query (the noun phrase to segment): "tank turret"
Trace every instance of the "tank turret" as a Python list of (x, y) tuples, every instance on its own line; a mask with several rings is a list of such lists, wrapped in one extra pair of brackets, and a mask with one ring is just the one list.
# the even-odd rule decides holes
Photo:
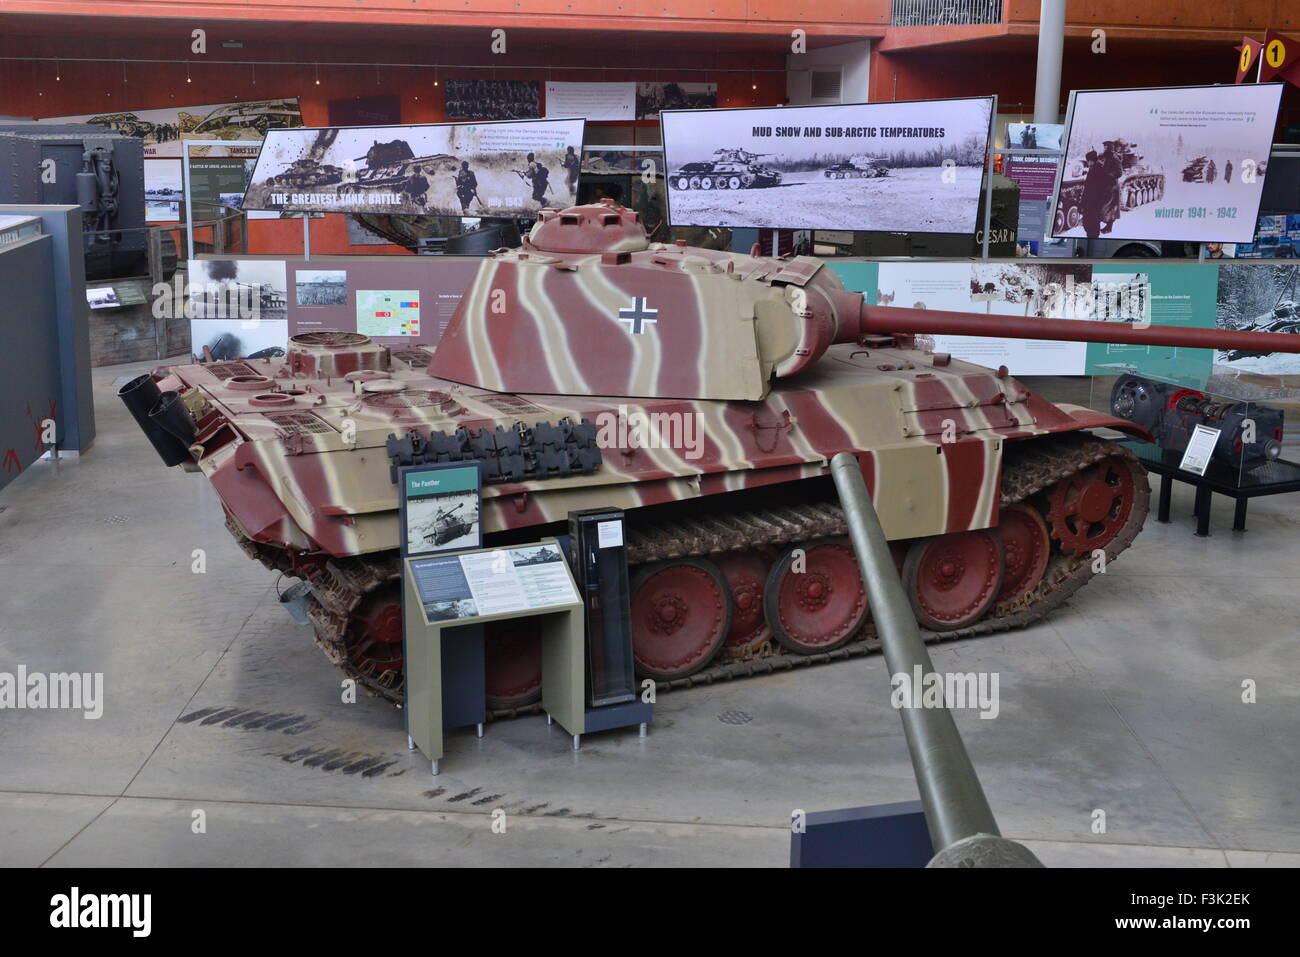
[[(482, 262), (438, 346), (390, 350), (357, 333), (318, 332), (292, 337), (286, 356), (176, 366), (128, 383), (121, 396), (166, 463), (203, 473), (221, 500), (228, 526), (247, 555), (308, 583), (310, 617), (322, 648), (352, 677), (377, 695), (400, 702), (403, 678), (397, 466), (447, 461), (480, 461), (485, 479), (478, 519), (487, 547), (561, 534), (572, 510), (606, 505), (626, 511), (634, 657), (638, 671), (665, 689), (869, 652), (868, 601), (830, 480), (830, 461), (844, 451), (855, 457), (900, 565), (901, 579), (922, 629), (950, 639), (1027, 626), (1060, 606), (1092, 577), (1099, 553), (1114, 560), (1142, 528), (1150, 496), (1145, 470), (1132, 450), (1088, 431), (1104, 427), (1149, 440), (1152, 423), (1045, 400), (1010, 375), (921, 348), (921, 335), (933, 333), (1300, 352), (1300, 335), (954, 313), (869, 306), (816, 258), (773, 258), (649, 242), (635, 212), (607, 203), (543, 211), (521, 249), (498, 251)], [(533, 707), (540, 695), (541, 657), (535, 634), (488, 626), (487, 703), (498, 716)], [(458, 512), (429, 527), (436, 541), (472, 518)], [(1178, 407), (1184, 417), (1228, 415), (1199, 400)], [(1138, 406), (1125, 392), (1114, 413)]]

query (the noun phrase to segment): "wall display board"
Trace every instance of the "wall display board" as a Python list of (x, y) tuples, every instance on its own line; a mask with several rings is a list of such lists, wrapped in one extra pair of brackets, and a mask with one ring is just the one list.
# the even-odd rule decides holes
[[(1300, 264), (1259, 262), (1255, 263), (1222, 263), (1217, 266), (1217, 324), (1220, 328), (1300, 334)], [(1275, 375), (1300, 374), (1300, 355), (1285, 353), (1268, 353), (1235, 350), (1218, 353), (1215, 358), (1215, 371), (1225, 373), (1243, 372)]]
[(1068, 111), (1065, 153), (1055, 189), (1052, 235), (1058, 237), (1188, 241), (1193, 242), (1249, 242), (1259, 210), (1264, 179), (1281, 97), (1281, 84), (1082, 91), (1072, 92)]
[[(1119, 262), (1096, 263), (1016, 262), (851, 262), (830, 264), (849, 290), (862, 291), (869, 304), (1006, 315), (1072, 318), (1208, 328), (1215, 326), (1214, 293), (1219, 267), (1210, 265)], [(1164, 347), (937, 335), (920, 337), (925, 347), (992, 368), (1005, 364), (1013, 375), (1101, 375), (1132, 371), (1190, 382), (1206, 380), (1213, 357), (1209, 350)]]
[(449, 119), (470, 120), (503, 120), (536, 118), (540, 116), (539, 81), (475, 79), (462, 79), (452, 78), (444, 81), (446, 115)]
[(636, 117), (636, 93), (637, 85), (633, 82), (555, 82), (547, 81), (545, 118), (584, 118), (595, 121), (630, 121)]
[(402, 349), (415, 344), (436, 345), (482, 263), (478, 259), (445, 257), (393, 258), (374, 259), (352, 259), (327, 263), (294, 261), (288, 262), (290, 295), (287, 306), (290, 336), (313, 332), (356, 332), (370, 336), (380, 343)]
[(146, 203), (145, 216), (146, 222), (175, 222), (180, 220), (180, 210), (183, 191), (181, 159), (153, 159), (144, 161), (145, 195)]
[(576, 199), (578, 184), (566, 181), (563, 161), (570, 147), (580, 155), (585, 125), (582, 119), (343, 128), (336, 127), (273, 131), (267, 136), (241, 207), (246, 210), (320, 211), (459, 216), (471, 201), (477, 215), (511, 218), (530, 217), (544, 205), (568, 205)]
[(717, 84), (697, 82), (641, 82), (636, 85), (636, 115), (638, 119), (657, 119), (662, 110), (690, 109), (711, 109), (717, 107)]
[(269, 129), (301, 127), (302, 121), (298, 98), (281, 98), (226, 104), (214, 104), (48, 118), (40, 122), (84, 123), (106, 127), (124, 135), (137, 137), (144, 140), (144, 157), (181, 157), (181, 140), (238, 140), (261, 139)]
[(188, 265), (186, 315), (190, 318), (191, 350), (196, 359), (223, 361), (238, 358), (278, 357), (285, 354), (288, 339), (286, 266), (283, 260), (230, 259), (226, 260), (191, 260)]
[(667, 168), (670, 224), (679, 226), (906, 231), (971, 234), (976, 230), (995, 97), (782, 108), (663, 111), (660, 116)]
[(449, 462), (403, 468), (399, 470), (401, 538), (401, 550), (404, 557), (480, 548), (482, 544), (481, 511), (482, 464), (478, 462)]

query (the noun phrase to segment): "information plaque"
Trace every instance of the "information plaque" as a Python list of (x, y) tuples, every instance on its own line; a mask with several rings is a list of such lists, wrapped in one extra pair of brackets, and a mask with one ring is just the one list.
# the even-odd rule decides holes
[(551, 607), (571, 605), (579, 600), (566, 562), (558, 544), (540, 544), (413, 559), (409, 564), (427, 623), (461, 621), (486, 616), (509, 615), (543, 611)]

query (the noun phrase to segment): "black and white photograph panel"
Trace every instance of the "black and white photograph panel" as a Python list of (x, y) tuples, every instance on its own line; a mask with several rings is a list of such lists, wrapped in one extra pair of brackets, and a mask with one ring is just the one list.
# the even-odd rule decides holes
[(191, 343), (195, 361), (203, 362), (245, 359), (280, 358), (286, 354), (289, 321), (261, 319), (245, 320), (236, 317), (223, 319), (193, 319), (190, 323)]
[(254, 259), (215, 259), (211, 260), (190, 260), (188, 267), (187, 313), (191, 319), (226, 319), (230, 318), (272, 320), (287, 319), (287, 272), (284, 260)]
[(346, 270), (308, 270), (298, 269), (295, 274), (295, 300), (297, 306), (335, 306), (346, 305), (348, 300), (347, 275)]
[(441, 216), (493, 216), (530, 218), (543, 206), (568, 205), (577, 199), (577, 178), (567, 176), (566, 158), (581, 154), (585, 119), (563, 119), (433, 124), (406, 126), (310, 128), (269, 132), (241, 208), (248, 210), (378, 213)]
[(1254, 234), (1281, 96), (1281, 84), (1246, 84), (1231, 86), (1076, 91), (1072, 97), (1065, 150), (1056, 186), (1052, 236), (1064, 238), (1166, 240), (1190, 242), (1250, 242)]
[(449, 551), (479, 547), (480, 539), (479, 493), (476, 489), (410, 498), (407, 503), (407, 539), (409, 551), (413, 553), (437, 550)]
[(803, 228), (974, 233), (994, 97), (964, 99), (759, 109), (665, 111), (660, 114), (667, 167), (670, 222), (673, 226)]

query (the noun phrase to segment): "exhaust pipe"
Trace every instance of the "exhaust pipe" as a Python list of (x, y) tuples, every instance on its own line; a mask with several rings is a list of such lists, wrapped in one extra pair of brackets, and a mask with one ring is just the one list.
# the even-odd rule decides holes
[(167, 466), (176, 466), (191, 458), (189, 446), (195, 431), (193, 421), (178, 399), (178, 392), (162, 393), (150, 374), (143, 374), (129, 381), (118, 392), (119, 397)]

